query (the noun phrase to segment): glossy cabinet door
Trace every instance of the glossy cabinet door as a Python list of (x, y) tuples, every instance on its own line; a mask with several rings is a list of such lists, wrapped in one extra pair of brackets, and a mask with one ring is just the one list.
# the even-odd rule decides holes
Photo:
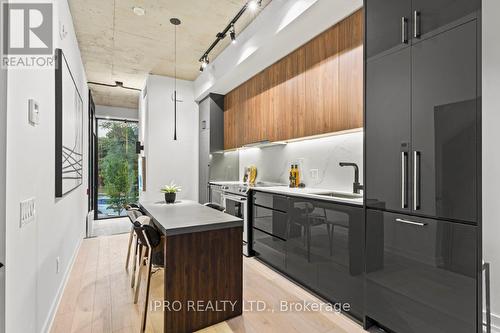
[(477, 227), (463, 224), (445, 222), (439, 220), (419, 218), (373, 210), (367, 210), (366, 229), (366, 315), (393, 331), (408, 333), (441, 333), (445, 332), (462, 333), (476, 332), (477, 307), (477, 275), (479, 271), (477, 259)]
[(224, 100), (224, 96), (216, 94), (210, 94), (210, 116), (208, 126), (210, 133), (210, 153), (223, 150), (224, 148), (224, 105), (223, 107)]
[(473, 222), (477, 221), (477, 162), (478, 122), (477, 75), (476, 20), (412, 46), (412, 75), (413, 79), (412, 108), (412, 155), (413, 168), (412, 172), (414, 181), (412, 209), (416, 213), (434, 217)]
[(409, 46), (410, 38), (411, 0), (365, 0), (366, 22), (366, 53), (368, 59), (381, 54)]
[(407, 48), (384, 57), (366, 63), (366, 116), (365, 120), (366, 150), (366, 158), (365, 162), (366, 172), (365, 186), (366, 206), (371, 207), (406, 212), (410, 210), (410, 162), (409, 158), (410, 150), (410, 132), (411, 122), (410, 118), (411, 90), (411, 48)]
[(412, 37), (416, 43), (419, 40), (424, 39), (441, 32), (457, 26), (472, 18), (476, 17), (481, 6), (481, 0), (412, 0), (413, 7), (412, 12)]
[(252, 249), (256, 257), (264, 261), (274, 267), (282, 271), (285, 271), (286, 242), (279, 238), (273, 236), (258, 229), (253, 228), (253, 240)]
[(301, 283), (314, 290), (317, 290), (317, 278), (316, 257), (312, 255), (311, 248), (312, 244), (311, 235), (314, 229), (320, 227), (324, 228), (325, 218), (322, 210), (316, 211), (313, 202), (307, 199), (295, 198), (289, 198), (290, 206), (288, 210), (287, 233), (287, 274)]
[(288, 226), (286, 268), (287, 274), (333, 303), (349, 304), (351, 315), (360, 319), (363, 317), (363, 271), (364, 217), (363, 208), (320, 201), (295, 198), (290, 198), (289, 222)]
[(207, 96), (206, 98), (199, 103), (199, 130), (202, 131), (209, 130), (210, 126), (210, 114), (211, 100), (210, 96)]
[(208, 188), (210, 165), (209, 149), (210, 143), (210, 135), (209, 130), (201, 130), (199, 133), (199, 202), (202, 204), (209, 202), (208, 193)]
[(210, 138), (210, 128), (209, 130), (210, 122), (210, 97), (208, 97), (199, 103), (199, 202), (203, 204), (208, 202), (208, 194), (207, 189), (209, 178), (209, 170)]
[(336, 303), (349, 304), (350, 309), (349, 314), (362, 321), (364, 314), (363, 292), (364, 288), (364, 256), (363, 252), (364, 246), (364, 212), (362, 207), (355, 207), (324, 202), (315, 202), (316, 210), (324, 210), (326, 217), (324, 226), (315, 227), (311, 232), (312, 253), (316, 261), (318, 273), (317, 291), (328, 300)]
[(287, 214), (280, 211), (274, 210), (267, 208), (255, 205), (253, 205), (253, 227), (279, 238), (286, 239), (286, 234)]
[(271, 193), (255, 191), (253, 193), (253, 204), (275, 210), (286, 212), (288, 208), (288, 198), (285, 196)]

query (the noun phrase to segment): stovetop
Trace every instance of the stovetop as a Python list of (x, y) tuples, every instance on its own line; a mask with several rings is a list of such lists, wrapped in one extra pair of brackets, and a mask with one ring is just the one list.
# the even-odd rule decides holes
[(242, 183), (226, 184), (221, 186), (221, 188), (224, 192), (243, 196), (247, 196), (248, 193), (251, 188), (256, 187), (267, 187), (286, 186), (285, 184), (268, 182), (258, 182), (253, 185), (250, 185), (247, 183), (240, 182)]

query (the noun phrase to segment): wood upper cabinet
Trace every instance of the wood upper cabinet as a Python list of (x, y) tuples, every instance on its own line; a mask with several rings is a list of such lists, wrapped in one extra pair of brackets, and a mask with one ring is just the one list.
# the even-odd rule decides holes
[(225, 143), (225, 150), (265, 140), (279, 141), (363, 127), (363, 12), (360, 10), (256, 75), (230, 92), (225, 97)]
[(363, 93), (364, 89), (363, 82), (363, 60), (363, 11), (360, 10), (343, 21), (343, 24), (339, 25), (339, 76), (338, 80), (339, 86), (339, 91), (340, 127), (337, 126), (338, 130), (354, 128), (359, 128), (363, 126)]
[(273, 135), (269, 141), (277, 141), (290, 139), (305, 136), (304, 124), (306, 109), (305, 86), (305, 78), (304, 74), (305, 66), (305, 52), (302, 48), (295, 51), (272, 66), (272, 82), (273, 97), (271, 109), (274, 121), (267, 126), (272, 126)]
[(337, 131), (337, 127), (339, 119), (339, 74), (338, 39), (339, 30), (338, 26), (334, 26), (305, 45), (306, 57), (306, 95), (308, 115), (305, 119), (305, 135), (307, 136)]

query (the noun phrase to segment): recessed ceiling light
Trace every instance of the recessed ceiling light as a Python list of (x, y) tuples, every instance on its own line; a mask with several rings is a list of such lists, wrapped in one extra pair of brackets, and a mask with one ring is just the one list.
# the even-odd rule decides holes
[(135, 15), (136, 14), (138, 16), (144, 16), (145, 14), (145, 9), (141, 7), (136, 6), (132, 8)]

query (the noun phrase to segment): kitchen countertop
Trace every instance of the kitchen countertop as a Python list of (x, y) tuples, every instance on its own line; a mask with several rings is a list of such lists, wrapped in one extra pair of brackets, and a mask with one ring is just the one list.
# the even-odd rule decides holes
[(163, 233), (168, 236), (228, 228), (239, 227), (243, 227), (243, 220), (236, 217), (205, 206), (193, 201), (185, 200), (180, 200), (173, 204), (167, 204), (163, 201), (153, 202), (140, 202), (140, 205), (147, 215), (151, 217), (154, 221), (155, 225), (160, 228)]
[[(333, 192), (341, 194), (352, 194), (352, 193), (330, 189), (314, 188), (307, 187), (303, 188), (291, 188), (284, 184), (280, 186), (259, 186), (257, 185), (249, 188), (252, 190), (286, 195), (293, 196), (302, 197), (311, 199), (328, 201), (338, 203), (344, 203), (354, 205), (363, 206), (363, 198), (354, 198), (356, 199), (324, 196), (317, 195), (323, 193), (331, 193)], [(243, 182), (239, 181), (210, 181), (209, 184), (220, 185), (234, 185), (243, 184)], [(277, 185), (279, 184), (275, 183)]]
[(241, 184), (244, 182), (238, 181), (209, 181), (209, 184), (220, 185), (236, 185)]
[(319, 194), (324, 193), (331, 193), (333, 192), (341, 194), (353, 194), (343, 191), (337, 191), (329, 189), (309, 188), (308, 187), (302, 188), (291, 188), (286, 186), (266, 187), (260, 187), (256, 186), (251, 189), (257, 191), (274, 193), (307, 198), (312, 199), (316, 199), (334, 202), (339, 203), (344, 203), (356, 205), (363, 206), (363, 198), (357, 198), (353, 199), (347, 198), (332, 197), (319, 195)]

